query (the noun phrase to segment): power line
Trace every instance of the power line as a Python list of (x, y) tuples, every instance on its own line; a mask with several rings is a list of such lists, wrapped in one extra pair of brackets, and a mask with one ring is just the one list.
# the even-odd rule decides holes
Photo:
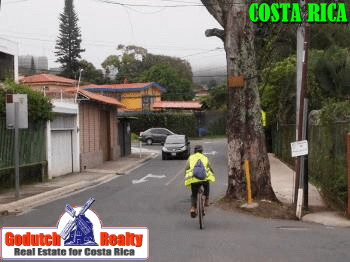
[[(141, 4), (132, 4), (128, 3), (128, 4), (120, 2), (118, 2), (110, 0), (92, 0), (94, 1), (109, 4), (124, 6), (131, 7), (151, 7), (155, 8), (164, 7), (174, 8), (191, 7), (203, 7), (205, 6), (201, 3), (190, 2), (180, 1), (171, 1), (169, 0), (169, 2), (184, 3), (190, 3), (188, 4), (167, 5), (161, 5)], [(225, 3), (228, 5), (239, 5), (243, 6), (247, 4), (239, 3), (235, 3), (231, 2), (233, 3)], [(212, 6), (215, 5), (217, 4), (213, 4)]]
[(203, 6), (202, 4), (198, 4), (182, 5), (160, 5), (142, 4), (127, 4), (119, 2), (117, 2), (109, 0), (94, 0), (94, 1), (108, 4), (112, 4), (117, 5), (129, 7), (154, 7), (158, 8), (163, 7), (170, 7), (168, 8), (177, 7), (184, 7), (199, 6)]
[[(174, 49), (187, 51), (188, 50), (201, 50), (202, 53), (206, 53), (216, 50), (214, 49), (210, 49), (194, 48), (190, 48), (177, 46), (173, 46), (159, 45), (160, 46), (154, 45), (145, 45), (146, 48), (153, 49), (153, 48), (167, 50), (174, 50)], [(17, 33), (22, 35), (19, 36), (12, 34), (11, 34), (6, 33), (1, 35), (11, 38), (22, 39), (24, 39), (43, 42), (50, 42), (55, 43), (56, 41), (57, 40), (45, 39), (41, 37), (31, 37), (23, 36), (22, 33)], [(88, 40), (84, 40), (83, 43), (85, 45), (98, 46), (115, 47), (117, 43), (110, 41), (100, 41)], [(224, 48), (215, 48), (218, 50)], [(189, 56), (196, 55), (194, 54), (190, 54)], [(187, 56), (182, 56), (185, 57)]]
[(8, 1), (3, 3), (4, 5), (9, 4), (15, 4), (16, 3), (30, 1), (28, 0), (17, 0), (15, 1)]
[(180, 58), (191, 57), (189, 56), (194, 56), (202, 54), (209, 53), (211, 52), (220, 50), (220, 51), (224, 49), (224, 48), (217, 47), (217, 48), (202, 52), (194, 53), (195, 54), (186, 55)]

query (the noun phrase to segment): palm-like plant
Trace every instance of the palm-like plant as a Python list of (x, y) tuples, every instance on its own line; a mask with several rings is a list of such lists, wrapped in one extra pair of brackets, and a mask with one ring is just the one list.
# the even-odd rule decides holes
[(342, 100), (348, 98), (350, 94), (350, 62), (347, 50), (333, 48), (326, 51), (324, 57), (320, 58), (315, 63), (314, 69), (316, 78), (320, 88), (323, 92), (326, 97), (335, 98)]

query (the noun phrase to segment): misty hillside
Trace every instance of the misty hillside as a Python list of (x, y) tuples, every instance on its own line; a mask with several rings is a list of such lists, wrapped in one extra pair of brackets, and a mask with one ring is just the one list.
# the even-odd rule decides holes
[(205, 85), (214, 80), (215, 82), (219, 84), (225, 82), (227, 77), (226, 68), (224, 68), (220, 67), (222, 68), (205, 69), (201, 70), (193, 71), (193, 81), (198, 83), (202, 85)]

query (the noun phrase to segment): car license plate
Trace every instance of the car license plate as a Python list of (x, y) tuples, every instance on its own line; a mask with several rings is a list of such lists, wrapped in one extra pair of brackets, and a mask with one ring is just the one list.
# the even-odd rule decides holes
[(176, 153), (171, 153), (172, 156), (176, 156)]

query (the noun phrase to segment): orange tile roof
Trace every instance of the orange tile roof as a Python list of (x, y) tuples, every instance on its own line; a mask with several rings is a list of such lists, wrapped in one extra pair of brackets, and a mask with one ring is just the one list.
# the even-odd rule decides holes
[(153, 108), (158, 109), (164, 109), (168, 108), (179, 109), (183, 108), (186, 109), (201, 109), (202, 105), (197, 101), (156, 101), (152, 106)]
[(79, 93), (93, 100), (107, 104), (115, 105), (116, 106), (120, 108), (126, 108), (126, 106), (124, 105), (116, 99), (115, 98), (103, 96), (101, 95), (86, 91), (87, 90), (79, 90)]
[(73, 85), (77, 83), (77, 81), (75, 80), (59, 76), (47, 74), (37, 74), (39, 75), (34, 75), (26, 77), (21, 78), (21, 83), (25, 84), (32, 83), (36, 83), (51, 82), (69, 84)]

